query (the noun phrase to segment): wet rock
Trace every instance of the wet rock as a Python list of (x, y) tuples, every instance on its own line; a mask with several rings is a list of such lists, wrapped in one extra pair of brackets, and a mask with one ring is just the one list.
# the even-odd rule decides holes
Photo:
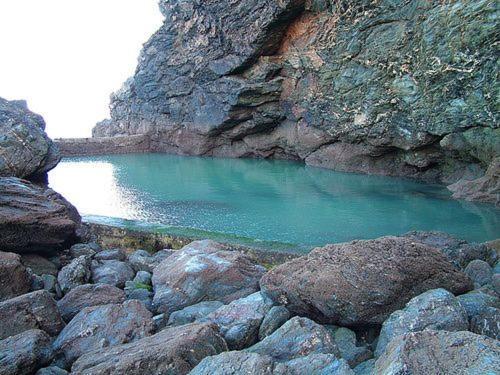
[(21, 333), (7, 338), (0, 341), (0, 375), (28, 375), (32, 374), (38, 369), (48, 364), (52, 359), (52, 354), (51, 339), (44, 331), (33, 329)]
[(4, 252), (0, 252), (0, 302), (26, 293), (30, 292), (31, 282), (31, 278), (29, 273), (21, 262), (21, 258), (18, 254)]
[(21, 257), (23, 265), (26, 267), (31, 269), (34, 274), (41, 276), (44, 274), (50, 275), (57, 276), (58, 271), (58, 267), (53, 262), (46, 258), (36, 254), (23, 254)]
[(56, 303), (48, 291), (42, 290), (23, 295), (1, 302), (0, 303), (0, 321), (9, 323), (0, 325), (0, 340), (10, 336), (15, 335), (31, 329), (40, 329), (52, 336), (56, 335), (64, 328), (64, 323), (58, 311)]
[(469, 320), (483, 311), (485, 308), (490, 307), (500, 308), (500, 299), (495, 296), (475, 290), (471, 292), (458, 296), (457, 299), (461, 305), (465, 310), (468, 316)]
[(225, 246), (209, 240), (204, 241), (196, 241), (175, 252), (154, 269), (152, 281), (155, 293), (153, 303), (158, 312), (165, 312), (170, 313), (204, 300), (216, 300), (227, 303), (258, 291), (258, 283), (266, 268), (257, 265), (248, 255), (235, 251), (228, 251)]
[(113, 260), (124, 261), (128, 258), (127, 257), (124, 251), (120, 249), (112, 249), (108, 250), (103, 250), (97, 253), (94, 257), (95, 260)]
[(45, 122), (41, 116), (30, 111), (27, 106), (26, 102), (21, 100), (15, 101), (10, 101), (0, 98), (0, 176), (11, 176), (23, 178), (32, 177), (43, 174), (56, 166), (60, 160), (59, 150), (57, 148), (45, 133)]
[(368, 348), (361, 346), (357, 346), (356, 333), (346, 328), (342, 327), (335, 330), (333, 338), (338, 347), (342, 357), (344, 359), (348, 362), (349, 366), (353, 368), (359, 364), (373, 357), (373, 353)]
[(469, 263), (465, 269), (465, 273), (473, 280), (475, 286), (480, 287), (490, 283), (493, 273), (493, 271), (489, 264), (481, 260), (474, 260)]
[(452, 294), (443, 289), (436, 289), (425, 292), (409, 301), (404, 309), (396, 311), (390, 315), (388, 319), (383, 324), (375, 353), (376, 356), (380, 356), (384, 351), (389, 342), (395, 338), (406, 333), (427, 330), (464, 331), (468, 329), (468, 319), (466, 311)]
[(105, 260), (103, 261), (93, 261), (91, 267), (92, 279), (94, 283), (102, 283), (112, 285), (120, 288), (124, 287), (126, 282), (131, 280), (135, 277), (135, 273), (128, 263), (116, 260)]
[(430, 289), (441, 287), (459, 295), (472, 289), (472, 283), (468, 277), (451, 265), (439, 251), (426, 245), (414, 242), (406, 238), (384, 237), (375, 240), (357, 241), (314, 249), (310, 254), (287, 262), (269, 271), (261, 280), (262, 291), (278, 304), (283, 304), (294, 314), (310, 317), (321, 322), (353, 326), (361, 326), (381, 324), (394, 311), (401, 308), (412, 298)]
[(91, 258), (97, 253), (101, 251), (101, 249), (99, 245), (95, 243), (82, 243), (71, 246), (69, 253), (72, 258), (77, 258), (81, 256), (87, 256)]
[(488, 336), (497, 340), (500, 340), (500, 309), (493, 307), (486, 307), (477, 314), (472, 317), (470, 323), (470, 331), (482, 335)]
[(27, 181), (16, 178), (0, 178), (0, 230), (0, 248), (4, 250), (19, 253), (30, 253), (43, 254), (52, 253), (62, 249), (76, 240), (76, 231), (80, 225), (81, 219), (76, 209), (61, 196), (51, 189), (42, 188)]
[(472, 261), (477, 259), (482, 260), (492, 265), (497, 261), (498, 257), (496, 251), (484, 244), (470, 243), (464, 240), (458, 239), (446, 233), (433, 231), (428, 232), (414, 231), (405, 234), (404, 236), (412, 240), (428, 245), (437, 249), (447, 256), (448, 259), (457, 266), (463, 269)]
[(259, 339), (260, 341), (271, 334), (277, 329), (290, 319), (290, 312), (283, 306), (273, 306), (266, 315), (263, 320), (259, 330)]
[(242, 349), (251, 345), (257, 341), (260, 324), (272, 306), (272, 302), (263, 298), (260, 292), (258, 292), (234, 301), (229, 304), (219, 308), (201, 321), (209, 321), (216, 324), (231, 350)]
[(122, 304), (125, 300), (125, 292), (122, 290), (113, 286), (105, 284), (86, 284), (75, 287), (65, 295), (62, 299), (57, 302), (57, 306), (64, 320), (68, 322), (83, 309), (88, 307), (111, 304)]
[(83, 354), (91, 351), (110, 347), (139, 340), (153, 333), (152, 314), (138, 301), (127, 301), (122, 304), (111, 304), (98, 306), (86, 307), (77, 314), (60, 333), (53, 345), (59, 362), (69, 365)]
[(60, 367), (55, 366), (51, 366), (49, 367), (43, 368), (37, 371), (35, 375), (65, 375), (70, 374), (65, 370), (60, 368)]
[(389, 344), (384, 354), (375, 363), (375, 374), (434, 374), (438, 368), (442, 373), (453, 374), (480, 374), (495, 373), (500, 365), (500, 343), (490, 338), (469, 332), (423, 331), (422, 332), (410, 333), (396, 339)]
[(328, 330), (322, 326), (306, 318), (294, 317), (279, 328), (272, 334), (248, 349), (247, 351), (264, 355), (268, 355), (278, 361), (287, 361), (295, 358), (312, 354), (332, 354), (340, 359), (340, 353)]
[(91, 352), (81, 357), (73, 364), (72, 373), (79, 374), (123, 374), (134, 375), (170, 373), (182, 375), (187, 373), (191, 370), (205, 357), (215, 355), (227, 350), (226, 344), (223, 338), (218, 334), (217, 329), (210, 325), (194, 323), (187, 325), (165, 329), (154, 335), (131, 343)]
[(91, 272), (90, 268), (91, 262), (90, 258), (87, 256), (81, 256), (71, 261), (71, 263), (62, 268), (57, 277), (60, 286), (63, 293), (66, 293), (77, 286), (86, 284), (90, 281)]
[(194, 322), (207, 316), (224, 305), (221, 301), (205, 301), (194, 305), (189, 306), (181, 310), (176, 311), (172, 313), (168, 319), (168, 326), (178, 326)]

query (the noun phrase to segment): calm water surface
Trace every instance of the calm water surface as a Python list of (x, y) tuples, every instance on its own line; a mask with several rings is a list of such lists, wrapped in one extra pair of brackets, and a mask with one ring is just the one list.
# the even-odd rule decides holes
[(443, 187), (423, 184), (403, 179), (342, 173), (305, 166), (301, 164), (285, 161), (198, 158), (158, 154), (135, 154), (65, 159), (49, 174), (50, 185), (75, 205), (86, 220), (134, 228), (158, 230), (166, 233), (204, 238), (210, 238), (280, 250), (304, 251), (316, 245), (405, 233), (410, 230), (441, 230), (471, 241), (485, 241), (500, 237), (500, 210), (488, 205), (452, 200), (448, 191)]

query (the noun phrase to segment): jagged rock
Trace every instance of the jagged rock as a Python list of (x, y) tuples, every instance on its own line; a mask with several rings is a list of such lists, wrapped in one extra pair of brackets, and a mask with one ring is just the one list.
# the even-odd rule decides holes
[(78, 286), (69, 291), (62, 299), (57, 302), (57, 305), (63, 319), (68, 322), (84, 308), (88, 307), (111, 304), (122, 304), (125, 300), (125, 292), (122, 290), (113, 286), (105, 284), (88, 284)]
[(192, 324), (166, 329), (154, 335), (131, 343), (91, 352), (79, 358), (72, 366), (72, 374), (126, 374), (130, 375), (159, 374), (169, 373), (182, 375), (186, 374), (191, 370), (205, 357), (215, 355), (227, 350), (227, 346), (224, 340), (213, 326), (205, 324)]
[(21, 258), (18, 254), (4, 252), (0, 252), (0, 302), (26, 293), (30, 292), (31, 281), (30, 274), (21, 262)]
[(457, 299), (461, 305), (465, 310), (468, 316), (469, 320), (483, 311), (485, 308), (490, 307), (500, 308), (500, 300), (498, 297), (494, 296), (475, 290), (474, 291), (458, 296)]
[(339, 358), (341, 357), (338, 349), (328, 330), (324, 327), (306, 318), (294, 317), (279, 328), (272, 334), (248, 349), (247, 351), (264, 355), (268, 355), (278, 361), (285, 361), (312, 354), (332, 354)]
[(61, 270), (58, 274), (57, 279), (63, 293), (66, 293), (77, 286), (86, 284), (89, 282), (91, 274), (90, 268), (91, 262), (90, 258), (87, 256), (81, 256), (71, 261), (68, 265), (67, 265), (61, 269)]
[(122, 304), (111, 304), (98, 306), (86, 307), (77, 314), (60, 333), (53, 345), (58, 361), (68, 365), (84, 354), (91, 351), (110, 347), (139, 340), (152, 334), (154, 328), (151, 314), (139, 301), (127, 301)]
[(165, 312), (170, 313), (204, 300), (215, 300), (227, 303), (258, 291), (260, 278), (265, 273), (265, 268), (256, 264), (249, 256), (237, 251), (229, 251), (226, 247), (210, 240), (192, 242), (170, 256), (154, 268), (152, 281), (155, 293), (153, 303), (158, 312)]
[(177, 326), (186, 324), (194, 322), (203, 318), (210, 314), (224, 305), (221, 301), (205, 301), (194, 305), (189, 306), (181, 310), (176, 311), (171, 314), (168, 319), (168, 326)]
[(480, 374), (495, 373), (500, 366), (500, 342), (487, 337), (464, 331), (460, 332), (432, 331), (421, 331), (423, 332), (410, 333), (396, 339), (389, 344), (384, 354), (376, 361), (374, 374), (392, 374), (396, 375), (411, 374), (433, 374), (437, 371), (448, 374)]
[(341, 354), (342, 358), (346, 360), (350, 367), (354, 368), (359, 364), (373, 357), (373, 353), (368, 348), (361, 346), (357, 346), (356, 333), (344, 327), (339, 327), (334, 333), (333, 337), (336, 344)]
[(0, 326), (0, 340), (10, 336), (15, 335), (31, 329), (40, 329), (52, 336), (56, 335), (64, 328), (64, 323), (58, 311), (56, 303), (48, 291), (42, 290), (23, 295), (1, 302), (0, 303), (0, 321), (3, 322)]
[(440, 252), (433, 248), (401, 237), (383, 237), (375, 240), (357, 241), (314, 249), (310, 254), (290, 261), (272, 269), (261, 280), (262, 291), (276, 303), (285, 305), (292, 313), (326, 323), (362, 326), (380, 324), (394, 311), (401, 308), (413, 297), (427, 290), (441, 287), (458, 294), (464, 293), (472, 289), (472, 282), (466, 275), (452, 266)]
[(417, 332), (425, 330), (464, 331), (469, 327), (467, 313), (456, 298), (449, 292), (443, 289), (436, 289), (425, 292), (409, 301), (404, 309), (396, 311), (390, 315), (388, 319), (383, 324), (375, 353), (376, 357), (382, 355), (390, 341), (399, 336), (411, 332)]
[(97, 253), (94, 257), (94, 259), (100, 261), (107, 260), (111, 260), (126, 261), (127, 257), (124, 251), (120, 249), (112, 249), (108, 250), (103, 250)]
[(49, 367), (43, 368), (37, 371), (35, 375), (68, 375), (69, 373), (65, 370), (60, 368), (60, 367), (55, 366), (51, 366)]
[(71, 246), (69, 253), (72, 258), (77, 258), (81, 256), (87, 256), (91, 258), (97, 253), (101, 251), (101, 249), (99, 245), (95, 243), (82, 243)]
[(500, 309), (493, 307), (486, 307), (471, 318), (470, 330), (475, 333), (482, 335), (488, 336), (497, 340), (500, 340)]
[(21, 100), (15, 101), (10, 101), (0, 98), (0, 176), (26, 178), (40, 175), (50, 170), (56, 166), (60, 160), (59, 150), (48, 137), (45, 132), (45, 122), (41, 116), (28, 110), (26, 102)]
[(283, 306), (273, 306), (266, 315), (263, 320), (259, 329), (259, 339), (260, 341), (271, 334), (277, 329), (290, 319), (290, 312)]
[(493, 271), (489, 264), (481, 260), (472, 260), (467, 266), (464, 271), (473, 281), (475, 286), (480, 287), (490, 283), (493, 275)]
[(48, 364), (52, 359), (52, 350), (50, 337), (44, 331), (33, 329), (21, 333), (7, 338), (0, 341), (0, 375), (31, 375), (38, 369)]
[(124, 287), (126, 282), (131, 280), (135, 277), (135, 273), (128, 263), (116, 260), (104, 260), (102, 261), (93, 261), (91, 267), (92, 279), (94, 283), (100, 283), (112, 285), (120, 288)]
[(61, 196), (51, 189), (42, 188), (27, 181), (16, 178), (0, 178), (0, 246), (2, 250), (20, 253), (35, 253), (42, 254), (57, 251), (71, 244), (76, 238), (76, 231), (80, 225), (81, 219), (76, 209)]
[(57, 276), (58, 270), (57, 266), (53, 262), (46, 258), (36, 254), (24, 254), (21, 256), (21, 260), (24, 266), (31, 269), (34, 274), (41, 276), (45, 274), (50, 275)]
[(272, 302), (263, 298), (259, 291), (246, 297), (233, 301), (229, 304), (221, 307), (207, 316), (203, 321), (208, 321), (217, 325), (226, 342), (231, 350), (239, 350), (254, 344), (258, 338), (259, 327), (264, 318), (272, 306)]

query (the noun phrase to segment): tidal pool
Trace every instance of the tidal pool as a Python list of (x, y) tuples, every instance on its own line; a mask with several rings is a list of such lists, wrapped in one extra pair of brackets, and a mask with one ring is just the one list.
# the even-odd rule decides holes
[(76, 206), (86, 221), (116, 225), (134, 229), (146, 229), (199, 238), (209, 238), (265, 248), (271, 250), (306, 251), (315, 246), (358, 239), (367, 239), (387, 235), (399, 235), (411, 230), (435, 230), (444, 231), (470, 241), (486, 241), (500, 237), (500, 210), (488, 205), (452, 200), (448, 191), (443, 186), (429, 185), (405, 179), (334, 172), (287, 161), (187, 157), (162, 154), (132, 154), (64, 159), (49, 175), (50, 186), (60, 193)]

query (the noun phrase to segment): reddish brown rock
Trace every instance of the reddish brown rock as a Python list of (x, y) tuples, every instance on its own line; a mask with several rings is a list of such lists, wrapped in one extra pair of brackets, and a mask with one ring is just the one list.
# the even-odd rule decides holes
[(271, 270), (261, 280), (262, 291), (279, 304), (284, 304), (291, 312), (301, 316), (307, 316), (318, 321), (350, 326), (379, 325), (394, 311), (400, 309), (413, 297), (427, 290), (442, 287), (456, 294), (464, 293), (472, 289), (472, 282), (467, 276), (456, 268), (436, 249), (419, 243), (415, 243), (405, 238), (384, 237), (374, 240), (353, 242), (327, 246), (313, 250), (309, 255), (290, 261)]
[(21, 262), (21, 258), (18, 254), (10, 253), (0, 252), (0, 301), (6, 300), (30, 292), (31, 279), (28, 272)]

